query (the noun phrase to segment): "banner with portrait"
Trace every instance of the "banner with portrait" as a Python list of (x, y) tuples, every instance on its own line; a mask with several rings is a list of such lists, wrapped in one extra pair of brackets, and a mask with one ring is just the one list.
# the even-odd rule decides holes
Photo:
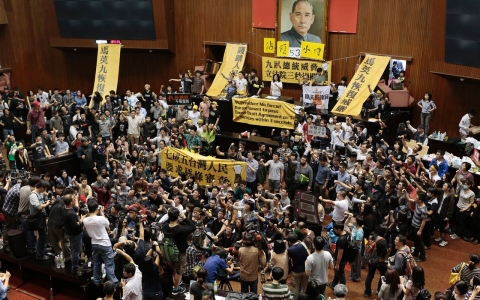
[(307, 1), (281, 0), (279, 3), (278, 30), (278, 41), (289, 41), (289, 48), (288, 57), (295, 58), (301, 58), (301, 41), (317, 43), (326, 43), (326, 23), (328, 10), (327, 7), (327, 0), (313, 0)]
[[(121, 44), (99, 44), (98, 47), (97, 58), (97, 62), (93, 92), (98, 91), (102, 96), (109, 95), (109, 91), (112, 90), (116, 91), (118, 82), (120, 58)], [(89, 107), (93, 107), (93, 101), (90, 101)]]
[(292, 129), (294, 128), (295, 118), (294, 105), (281, 101), (256, 98), (233, 98), (232, 101), (233, 117), (233, 121), (255, 125), (279, 128)]
[(379, 80), (384, 72), (390, 60), (390, 57), (382, 56), (366, 55), (363, 61), (358, 68), (354, 76), (332, 110), (332, 113), (336, 113), (344, 115), (358, 116), (360, 114), (363, 104), (370, 94), (368, 87), (369, 84), (373, 88), (377, 85)]
[(220, 97), (225, 97), (227, 93), (226, 92), (226, 88), (229, 82), (221, 75), (223, 74), (228, 77), (232, 71), (236, 74), (243, 69), (244, 64), (247, 52), (247, 44), (227, 44), (226, 47), (222, 63), (218, 72), (215, 77), (214, 81), (208, 90), (206, 94), (209, 96)]
[(190, 152), (188, 150), (173, 148), (175, 147), (166, 147), (161, 153), (161, 167), (166, 170), (169, 175), (173, 178), (178, 176), (182, 173), (188, 176), (193, 175), (197, 184), (200, 186), (204, 186), (212, 183), (213, 180), (220, 183), (227, 179), (231, 182), (238, 182), (246, 179), (246, 162), (232, 161), (225, 159), (220, 159), (208, 156), (203, 156), (199, 154)]
[(300, 82), (304, 76), (308, 76), (310, 81), (317, 73), (317, 68), (322, 68), (324, 76), (327, 78), (327, 82), (331, 82), (331, 74), (330, 70), (331, 62), (329, 61), (324, 62), (304, 60), (293, 59), (273, 57), (262, 57), (262, 77), (263, 81), (268, 81), (272, 80), (274, 74), (279, 74), (280, 78), (283, 83), (299, 83), (300, 78)]
[(316, 106), (316, 109), (328, 109), (329, 100), (331, 87), (329, 86), (311, 86), (303, 85), (303, 106), (308, 107), (314, 105)]

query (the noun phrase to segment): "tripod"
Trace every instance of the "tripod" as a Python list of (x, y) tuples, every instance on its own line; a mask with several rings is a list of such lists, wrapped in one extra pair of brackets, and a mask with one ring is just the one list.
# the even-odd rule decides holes
[(221, 290), (224, 290), (233, 291), (233, 289), (230, 282), (228, 277), (223, 277), (225, 278), (220, 279), (219, 287), (217, 287)]

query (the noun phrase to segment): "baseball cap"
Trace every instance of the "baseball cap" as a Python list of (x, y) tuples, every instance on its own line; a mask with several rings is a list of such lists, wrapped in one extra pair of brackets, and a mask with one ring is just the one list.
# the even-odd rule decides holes
[(381, 90), (377, 90), (376, 92), (378, 95), (382, 95), (383, 94)]
[(198, 106), (196, 105), (194, 105), (193, 108), (194, 109), (198, 110)]
[(133, 207), (129, 209), (128, 212), (133, 212), (138, 213), (138, 209), (135, 207)]
[(215, 101), (214, 101), (210, 104), (218, 106), (218, 103)]
[(33, 101), (31, 105), (35, 107), (39, 107), (40, 106), (40, 102), (36, 101), (34, 101), (34, 103)]
[(203, 123), (204, 122), (203, 119), (199, 119), (198, 118), (197, 123)]
[(9, 90), (9, 87), (8, 86), (4, 86), (4, 90)]

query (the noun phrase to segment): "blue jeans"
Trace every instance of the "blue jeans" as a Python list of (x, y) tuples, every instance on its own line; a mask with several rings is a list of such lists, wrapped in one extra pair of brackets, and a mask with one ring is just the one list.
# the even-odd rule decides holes
[(256, 280), (247, 282), (248, 281), (241, 281), (241, 292), (244, 293), (250, 293), (248, 292), (257, 293), (258, 291), (258, 277)]
[(71, 253), (72, 271), (78, 268), (79, 261), (80, 257), (80, 254), (82, 250), (82, 246), (83, 232), (79, 234), (74, 236), (68, 236), (69, 242), (70, 240)]
[(28, 230), (27, 226), (26, 225), (26, 220), (24, 216), (19, 216), (19, 218), (21, 225), (23, 233), (26, 239), (28, 250), (35, 250), (37, 244), (37, 240), (35, 235), (33, 231)]
[(94, 280), (93, 280), (95, 284), (100, 284), (102, 279), (102, 263), (106, 264), (105, 265), (105, 269), (108, 280), (114, 282), (116, 286), (118, 284), (118, 280), (115, 275), (115, 270), (113, 250), (111, 246), (103, 246), (96, 244), (92, 244), (93, 269)]
[(37, 237), (37, 245), (36, 258), (40, 258), (44, 256), (45, 254), (45, 250), (47, 234), (47, 229), (45, 225), (45, 228), (41, 229), (38, 229), (37, 232), (38, 236)]
[(14, 133), (13, 129), (3, 129), (3, 136), (4, 140), (6, 140), (8, 135), (14, 135)]

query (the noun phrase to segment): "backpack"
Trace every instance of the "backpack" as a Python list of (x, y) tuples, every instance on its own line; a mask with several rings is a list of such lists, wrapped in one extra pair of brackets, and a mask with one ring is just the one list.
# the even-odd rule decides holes
[(417, 266), (417, 263), (414, 258), (410, 252), (411, 251), (402, 251), (398, 252), (398, 250), (396, 254), (395, 253), (395, 257), (399, 254), (403, 256), (405, 260), (405, 264), (404, 275), (409, 277), (410, 278), (412, 274), (412, 271), (415, 266)]
[(378, 257), (377, 250), (377, 243), (383, 239), (384, 238), (379, 238), (375, 241), (373, 241), (369, 240), (367, 244), (365, 245), (365, 249), (364, 258), (367, 263), (373, 265), (377, 263), (379, 261), (380, 257)]
[(179, 255), (179, 251), (177, 246), (175, 242), (172, 237), (165, 237), (159, 245), (164, 258), (167, 263), (174, 263), (178, 262)]
[(349, 245), (348, 243), (347, 256), (347, 260), (349, 263), (353, 263), (357, 256), (359, 252), (360, 248), (358, 244), (356, 242), (352, 237), (353, 236), (349, 235), (348, 239)]

